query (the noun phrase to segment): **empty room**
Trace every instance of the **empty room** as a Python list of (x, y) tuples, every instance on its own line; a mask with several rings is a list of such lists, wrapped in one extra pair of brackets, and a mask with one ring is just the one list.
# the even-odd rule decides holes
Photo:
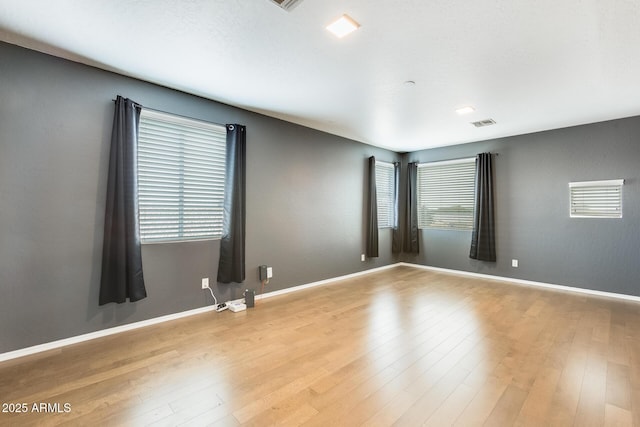
[(241, 425), (370, 426), (640, 426), (640, 54), (640, 2), (634, 0), (510, 2), (279, 0), (66, 0), (51, 2), (0, 0), (0, 425), (237, 426)]

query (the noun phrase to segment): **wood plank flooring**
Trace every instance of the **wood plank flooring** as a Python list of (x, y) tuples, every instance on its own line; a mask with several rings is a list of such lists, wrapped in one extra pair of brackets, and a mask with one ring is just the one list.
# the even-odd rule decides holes
[[(291, 425), (320, 426), (482, 426), (640, 426), (640, 304), (501, 283), (401, 266), (329, 285), (259, 301), (256, 307), (242, 313), (212, 312), (99, 339), (0, 364), (0, 401), (5, 405), (26, 403), (28, 413), (0, 413), (0, 425), (235, 426)], [(33, 404), (52, 404), (43, 412), (33, 412)]]

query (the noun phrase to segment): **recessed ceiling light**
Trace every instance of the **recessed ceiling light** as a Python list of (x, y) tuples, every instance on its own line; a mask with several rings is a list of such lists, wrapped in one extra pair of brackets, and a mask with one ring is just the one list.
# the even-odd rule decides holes
[(341, 17), (326, 27), (326, 29), (333, 33), (336, 37), (341, 38), (345, 36), (358, 29), (360, 25), (346, 14)]
[(462, 115), (471, 113), (475, 111), (475, 107), (474, 109), (472, 106), (464, 106), (466, 107), (462, 107), (455, 110), (457, 114)]

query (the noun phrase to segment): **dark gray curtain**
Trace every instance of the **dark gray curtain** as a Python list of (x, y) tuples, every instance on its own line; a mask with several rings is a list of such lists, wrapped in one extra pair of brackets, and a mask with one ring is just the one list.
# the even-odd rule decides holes
[(234, 124), (227, 124), (226, 174), (223, 221), (223, 234), (220, 245), (220, 254), (217, 278), (217, 282), (226, 283), (236, 282), (241, 284), (245, 279), (245, 253), (246, 189), (246, 130), (245, 126)]
[(400, 163), (396, 162), (394, 164), (394, 222), (392, 234), (392, 253), (400, 253), (402, 249), (402, 238), (399, 226), (399, 196), (400, 174)]
[(111, 141), (106, 203), (99, 306), (112, 302), (123, 303), (128, 299), (132, 302), (142, 299), (147, 296), (144, 284), (138, 218), (137, 159), (137, 140), (141, 106), (128, 99), (118, 96), (116, 100)]
[(367, 194), (367, 224), (366, 247), (366, 256), (370, 258), (379, 256), (378, 240), (378, 226), (377, 199), (376, 176), (375, 168), (376, 164), (374, 155), (368, 159), (368, 171)]
[(419, 253), (419, 233), (418, 226), (417, 203), (417, 173), (418, 163), (408, 163), (406, 190), (405, 226), (403, 242), (404, 240), (404, 252), (408, 253), (417, 254)]
[(495, 239), (494, 208), (493, 172), (492, 157), (491, 153), (482, 153), (477, 155), (476, 161), (475, 190), (474, 223), (470, 252), (470, 258), (485, 261), (496, 262)]

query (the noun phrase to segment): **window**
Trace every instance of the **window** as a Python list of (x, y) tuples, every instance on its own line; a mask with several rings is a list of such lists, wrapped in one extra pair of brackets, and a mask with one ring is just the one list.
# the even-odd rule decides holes
[(417, 181), (418, 203), (418, 228), (430, 228), (460, 230), (471, 230), (473, 226), (474, 196), (475, 188), (475, 158), (422, 164), (418, 165)]
[(378, 223), (378, 228), (391, 228), (395, 226), (396, 211), (395, 178), (395, 169), (394, 164), (376, 161), (375, 165), (376, 179), (376, 193), (377, 201)]
[(622, 188), (624, 180), (620, 179), (618, 180), (575, 182), (569, 182), (570, 192), (570, 218), (622, 218)]
[(224, 195), (226, 141), (226, 130), (224, 126), (143, 109), (141, 115), (138, 139), (138, 183), (141, 239), (143, 243), (212, 239), (221, 238)]

